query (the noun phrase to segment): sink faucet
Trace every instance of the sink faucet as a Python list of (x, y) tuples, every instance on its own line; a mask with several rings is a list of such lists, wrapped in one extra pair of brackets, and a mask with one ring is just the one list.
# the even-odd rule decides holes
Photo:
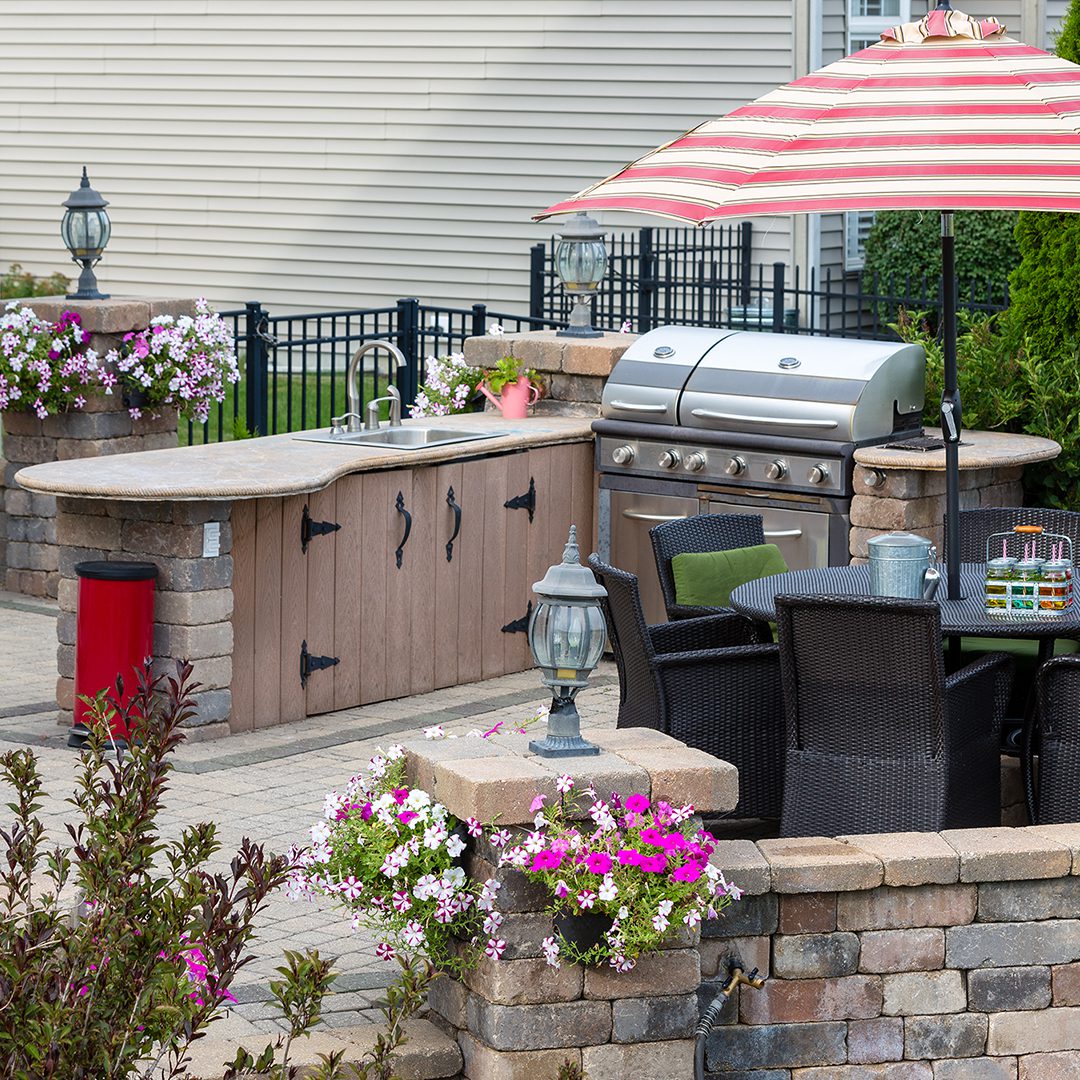
[[(391, 354), (398, 370), (407, 366), (407, 359), (396, 346), (381, 340), (372, 340), (361, 345), (351, 358), (347, 372), (346, 388), (347, 396), (347, 411), (345, 416), (331, 418), (332, 432), (346, 430), (351, 433), (361, 430), (360, 402), (361, 397), (359, 364), (364, 355), (378, 349), (385, 349)], [(401, 396), (397, 387), (388, 381), (386, 396), (377, 398), (367, 403), (362, 425), (363, 430), (379, 430), (378, 405), (385, 400), (390, 402), (389, 426), (394, 427), (401, 426)], [(390, 378), (395, 373), (391, 367)], [(342, 425), (347, 422), (347, 428), (343, 429)]]

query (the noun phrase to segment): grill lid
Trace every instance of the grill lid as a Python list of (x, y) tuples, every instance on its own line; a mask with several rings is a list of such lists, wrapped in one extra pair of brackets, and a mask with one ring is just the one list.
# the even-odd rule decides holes
[(654, 424), (674, 425), (678, 424), (678, 401), (684, 386), (701, 359), (719, 342), (732, 335), (735, 331), (693, 327), (662, 327), (642, 335), (632, 344), (617, 362), (605, 386), (602, 398), (602, 416)]
[(924, 402), (925, 354), (920, 346), (883, 342), (685, 327), (664, 327), (642, 336), (617, 363), (603, 395), (602, 414), (607, 417), (730, 432), (810, 438), (835, 442), (858, 442), (880, 438), (916, 423)]

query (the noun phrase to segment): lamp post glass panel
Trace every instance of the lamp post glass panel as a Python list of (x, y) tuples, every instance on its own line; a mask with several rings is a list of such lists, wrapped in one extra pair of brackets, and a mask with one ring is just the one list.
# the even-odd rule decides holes
[(542, 757), (559, 757), (598, 754), (600, 749), (580, 736), (580, 720), (574, 699), (578, 691), (587, 684), (589, 675), (602, 656), (606, 631), (601, 601), (607, 594), (587, 567), (581, 565), (575, 527), (571, 526), (561, 564), (550, 567), (543, 580), (532, 587), (540, 600), (530, 620), (528, 635), (530, 647), (544, 683), (554, 691), (545, 739), (530, 741), (530, 749)]
[(597, 222), (584, 212), (578, 212), (561, 228), (560, 241), (555, 252), (555, 265), (564, 289), (574, 300), (568, 327), (557, 331), (557, 336), (600, 337), (603, 333), (591, 326), (591, 305), (607, 268), (608, 254), (601, 229)]
[(92, 268), (100, 259), (111, 235), (111, 224), (105, 208), (109, 203), (90, 186), (85, 165), (80, 185), (63, 204), (67, 209), (61, 222), (61, 236), (74, 262), (82, 266), (77, 291), (67, 295), (67, 299), (104, 299), (109, 297), (99, 291)]

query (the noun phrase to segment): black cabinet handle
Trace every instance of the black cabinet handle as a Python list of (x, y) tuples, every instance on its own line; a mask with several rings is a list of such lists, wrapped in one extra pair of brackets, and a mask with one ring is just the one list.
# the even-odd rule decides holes
[(454, 490), (452, 486), (447, 490), (446, 503), (454, 511), (455, 522), (453, 532), (445, 546), (447, 562), (451, 562), (453, 555), (453, 545), (460, 532), (462, 517), (462, 510), (460, 505), (456, 501)]
[(403, 494), (399, 490), (396, 500), (396, 508), (403, 517), (405, 522), (404, 531), (401, 541), (395, 552), (396, 565), (399, 570), (402, 566), (403, 554), (404, 548), (410, 536), (412, 525), (412, 516), (405, 508)]

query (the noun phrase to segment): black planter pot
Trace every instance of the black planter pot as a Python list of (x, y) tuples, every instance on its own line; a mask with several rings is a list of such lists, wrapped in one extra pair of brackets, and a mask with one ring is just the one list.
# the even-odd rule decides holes
[(612, 925), (613, 919), (608, 914), (587, 912), (580, 913), (562, 912), (553, 916), (554, 928), (567, 943), (583, 954), (604, 941), (605, 935)]
[(126, 388), (122, 390), (121, 398), (124, 408), (129, 409), (133, 408), (144, 409), (149, 408), (149, 399), (147, 393), (141, 388)]

